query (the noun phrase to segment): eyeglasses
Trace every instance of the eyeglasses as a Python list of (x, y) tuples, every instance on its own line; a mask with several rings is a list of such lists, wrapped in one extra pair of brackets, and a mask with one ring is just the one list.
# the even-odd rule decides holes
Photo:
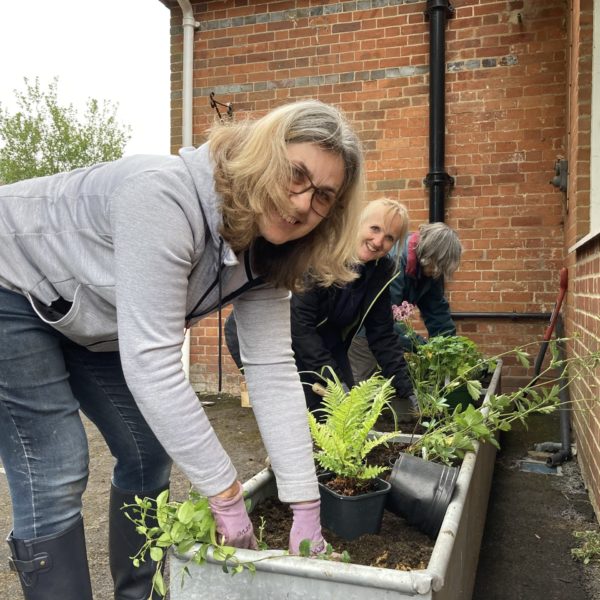
[(310, 184), (298, 191), (289, 190), (290, 194), (298, 196), (312, 190), (311, 201), (311, 207), (314, 212), (322, 218), (326, 218), (330, 211), (336, 200), (336, 195), (332, 192), (318, 188), (312, 181), (306, 172), (297, 166), (293, 166), (292, 175), (292, 185), (296, 186), (303, 186), (307, 183)]

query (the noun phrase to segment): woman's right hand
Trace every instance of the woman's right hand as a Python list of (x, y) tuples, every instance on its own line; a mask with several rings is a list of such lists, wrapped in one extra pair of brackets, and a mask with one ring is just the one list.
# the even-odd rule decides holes
[(310, 541), (310, 554), (319, 554), (325, 552), (327, 544), (322, 534), (320, 519), (320, 499), (311, 501), (295, 503), (290, 504), (293, 514), (293, 524), (290, 532), (289, 545), (289, 552), (292, 554), (300, 554), (300, 543), (306, 539)]
[(236, 547), (257, 550), (258, 546), (253, 530), (253, 526), (246, 510), (243, 495), (243, 488), (237, 480), (232, 486), (219, 495), (211, 497), (208, 500), (215, 521), (220, 543)]

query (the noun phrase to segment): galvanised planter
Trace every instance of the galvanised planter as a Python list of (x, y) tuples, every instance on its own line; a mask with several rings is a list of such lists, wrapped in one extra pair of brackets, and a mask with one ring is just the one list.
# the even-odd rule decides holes
[[(476, 450), (465, 455), (457, 480), (453, 498), (447, 509), (427, 568), (422, 570), (404, 571), (287, 556), (281, 551), (265, 551), (237, 550), (236, 555), (240, 561), (255, 562), (256, 572), (253, 576), (246, 571), (234, 576), (224, 574), (220, 565), (210, 558), (207, 564), (200, 566), (189, 563), (192, 552), (182, 555), (170, 554), (170, 588), (171, 600), (199, 600), (210, 597), (232, 600), (303, 600), (320, 597), (341, 598), (345, 600), (402, 600), (470, 600), (474, 584), (494, 465), (496, 450), (491, 444), (476, 444)], [(253, 507), (267, 497), (276, 495), (275, 479), (271, 471), (266, 468), (244, 484)], [(499, 360), (487, 393), (500, 393), (502, 364)], [(188, 567), (191, 577), (185, 577), (181, 587), (181, 572), (184, 566)]]

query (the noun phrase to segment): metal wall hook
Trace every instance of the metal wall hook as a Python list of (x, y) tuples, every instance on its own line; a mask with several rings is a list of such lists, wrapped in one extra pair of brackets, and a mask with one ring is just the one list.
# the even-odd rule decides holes
[(565, 159), (560, 159), (560, 158), (555, 161), (554, 167), (555, 177), (552, 178), (549, 183), (560, 189), (563, 192), (567, 192), (568, 186), (568, 161)]
[(210, 96), (210, 104), (211, 108), (215, 109), (220, 120), (223, 120), (223, 116), (219, 110), (219, 106), (226, 108), (227, 117), (230, 119), (233, 117), (233, 106), (231, 102), (223, 103), (215, 100), (215, 93), (211, 91)]

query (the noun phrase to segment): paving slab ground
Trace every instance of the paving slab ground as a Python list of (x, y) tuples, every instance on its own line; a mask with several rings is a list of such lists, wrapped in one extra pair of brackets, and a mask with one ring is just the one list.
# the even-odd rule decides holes
[(600, 563), (584, 566), (572, 559), (570, 550), (579, 544), (572, 534), (577, 530), (598, 529), (598, 523), (582, 480), (577, 459), (566, 462), (558, 469), (559, 474), (547, 474), (542, 465), (537, 473), (529, 459), (542, 459), (533, 452), (536, 444), (547, 442), (560, 442), (558, 415), (532, 417), (528, 423), (528, 429), (520, 426), (501, 437), (501, 450), (497, 457), (481, 551), (473, 600), (600, 600)]
[[(572, 536), (572, 530), (598, 527), (580, 477), (576, 460), (563, 465), (561, 476), (524, 472), (518, 468), (518, 463), (537, 442), (557, 441), (558, 424), (552, 416), (531, 421), (529, 431), (518, 430), (505, 435), (502, 440), (503, 449), (498, 456), (473, 600), (600, 600), (600, 568), (584, 567), (571, 559), (570, 550), (577, 542)], [(84, 513), (88, 550), (95, 600), (112, 600), (112, 585), (108, 568), (107, 543), (107, 505), (113, 459), (95, 428), (87, 422), (91, 461), (91, 474), (84, 500)], [(226, 397), (205, 409), (244, 481), (262, 468), (266, 457), (251, 409), (240, 407), (239, 398)], [(21, 592), (17, 578), (7, 567), (8, 552), (5, 544), (0, 544), (0, 600), (20, 600)], [(4, 473), (0, 471), (0, 532), (5, 536), (10, 529), (10, 501)], [(187, 491), (187, 484), (182, 474), (175, 470), (172, 480), (173, 497), (183, 498)]]

